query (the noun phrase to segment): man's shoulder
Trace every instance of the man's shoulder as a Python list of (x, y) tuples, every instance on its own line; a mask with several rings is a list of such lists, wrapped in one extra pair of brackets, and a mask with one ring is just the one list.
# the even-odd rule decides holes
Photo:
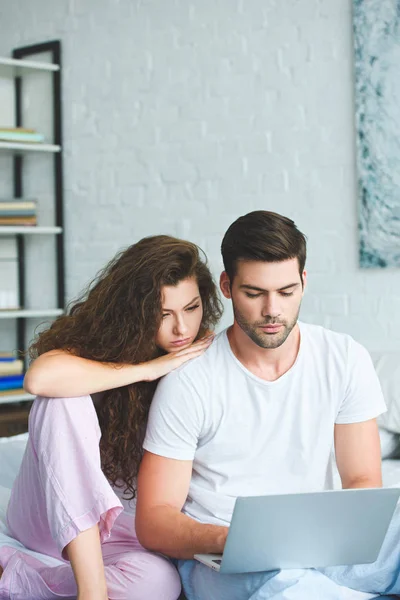
[(342, 357), (346, 362), (350, 353), (367, 353), (367, 350), (349, 334), (335, 331), (319, 325), (311, 324), (303, 322), (299, 323), (301, 332), (311, 342), (311, 346), (316, 350), (326, 356), (334, 354)]
[(304, 333), (308, 338), (312, 340), (316, 343), (341, 346), (346, 346), (352, 338), (348, 334), (335, 331), (332, 330), (320, 325), (307, 323), (303, 322), (299, 322), (300, 330), (302, 334)]

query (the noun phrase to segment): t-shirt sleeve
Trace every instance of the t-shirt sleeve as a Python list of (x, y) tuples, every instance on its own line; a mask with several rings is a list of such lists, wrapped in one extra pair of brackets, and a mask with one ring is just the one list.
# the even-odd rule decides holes
[(143, 446), (145, 450), (164, 457), (182, 460), (193, 460), (197, 446), (203, 422), (203, 409), (199, 395), (190, 382), (179, 370), (171, 373), (162, 379), (159, 383), (151, 405), (146, 434)]
[(349, 339), (346, 383), (343, 400), (336, 418), (336, 424), (348, 424), (366, 421), (377, 417), (386, 411), (386, 407), (379, 380), (371, 358), (367, 350), (360, 344), (351, 338)]

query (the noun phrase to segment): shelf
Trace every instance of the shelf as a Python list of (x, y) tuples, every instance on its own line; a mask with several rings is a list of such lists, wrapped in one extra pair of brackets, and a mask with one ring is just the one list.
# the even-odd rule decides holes
[(23, 75), (24, 72), (40, 71), (45, 72), (52, 72), (59, 71), (60, 69), (59, 65), (35, 61), (31, 61), (16, 59), (0, 57), (0, 76), (4, 77), (5, 76), (11, 77)]
[(56, 308), (58, 309), (27, 309), (5, 310), (0, 310), (0, 319), (32, 318), (51, 317), (56, 317), (63, 314), (64, 310)]
[(31, 235), (48, 235), (59, 234), (63, 231), (61, 227), (51, 226), (46, 227), (34, 226), (0, 226), (0, 236), (14, 235), (18, 234)]
[(14, 152), (23, 151), (32, 151), (45, 152), (56, 153), (61, 151), (61, 146), (52, 144), (38, 143), (28, 143), (12, 142), (0, 141), (0, 150), (10, 150)]
[(36, 397), (28, 393), (22, 393), (20, 394), (12, 394), (8, 395), (0, 396), (0, 404), (8, 404), (20, 402), (23, 401), (32, 400), (36, 399), (34, 398)]

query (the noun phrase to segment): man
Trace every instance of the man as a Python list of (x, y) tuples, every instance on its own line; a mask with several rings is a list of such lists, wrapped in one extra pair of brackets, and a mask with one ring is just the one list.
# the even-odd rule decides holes
[[(332, 456), (334, 450), (343, 488), (381, 487), (380, 446), (376, 417), (386, 410), (379, 383), (367, 351), (350, 337), (320, 327), (297, 322), (306, 283), (306, 240), (291, 219), (270, 212), (258, 211), (241, 217), (230, 226), (222, 241), (222, 254), (225, 268), (220, 281), (222, 293), (233, 302), (234, 324), (219, 335), (204, 355), (165, 377), (160, 383), (152, 404), (144, 446), (145, 452), (139, 476), (136, 526), (139, 540), (146, 547), (180, 560), (178, 564), (187, 597), (192, 600), (265, 598), (257, 595), (277, 576), (273, 573), (223, 576), (192, 560), (195, 553), (222, 553), (226, 539), (236, 497), (276, 493), (309, 492), (332, 488)], [(310, 570), (314, 575), (333, 583), (320, 573)], [(280, 585), (286, 586), (285, 572)]]

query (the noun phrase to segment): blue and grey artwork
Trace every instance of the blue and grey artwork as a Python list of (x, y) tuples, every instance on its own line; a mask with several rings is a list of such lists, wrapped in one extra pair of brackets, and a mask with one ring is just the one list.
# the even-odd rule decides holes
[(359, 198), (360, 265), (367, 268), (400, 266), (400, 0), (353, 0), (355, 57), (357, 149)]

